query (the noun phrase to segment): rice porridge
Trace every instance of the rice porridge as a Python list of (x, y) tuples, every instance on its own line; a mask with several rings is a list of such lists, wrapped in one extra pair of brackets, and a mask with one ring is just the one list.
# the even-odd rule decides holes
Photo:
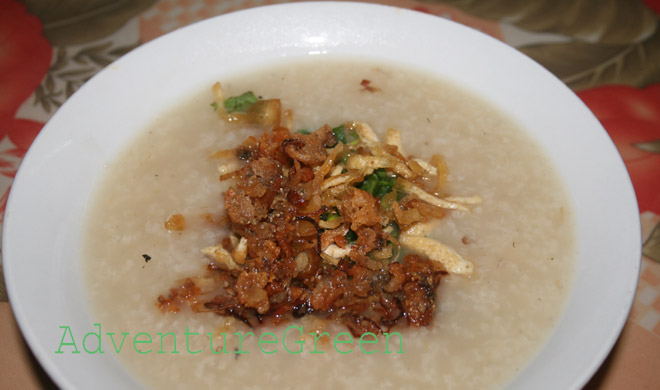
[[(118, 157), (107, 168), (97, 192), (87, 210), (84, 267), (94, 321), (102, 324), (102, 332), (116, 332), (118, 346), (121, 332), (130, 333), (118, 358), (141, 384), (156, 389), (225, 388), (323, 388), (375, 386), (384, 389), (442, 388), (447, 389), (503, 388), (540, 350), (559, 320), (573, 281), (576, 236), (570, 199), (544, 152), (510, 119), (489, 104), (447, 82), (399, 67), (352, 62), (308, 61), (221, 81), (228, 97), (250, 90), (266, 98), (280, 98), (284, 108), (293, 110), (296, 128), (314, 129), (351, 120), (365, 121), (382, 137), (388, 126), (400, 130), (406, 154), (427, 158), (436, 153), (443, 155), (449, 168), (447, 192), (457, 195), (480, 195), (483, 201), (470, 212), (448, 212), (431, 235), (474, 263), (474, 273), (471, 277), (444, 276), (436, 293), (436, 314), (430, 327), (393, 327), (401, 336), (367, 345), (334, 343), (336, 336), (347, 329), (309, 316), (279, 325), (251, 328), (233, 318), (224, 318), (212, 313), (162, 313), (155, 305), (156, 298), (185, 277), (202, 274), (209, 261), (199, 250), (218, 243), (228, 232), (203, 217), (223, 215), (223, 194), (232, 183), (218, 180), (217, 161), (209, 158), (216, 150), (236, 147), (249, 135), (259, 135), (263, 130), (229, 129), (208, 104), (214, 100), (210, 88), (166, 111)], [(163, 224), (174, 213), (186, 216), (186, 228), (181, 231), (168, 231)], [(277, 342), (259, 344), (259, 336), (269, 331)], [(309, 332), (328, 332), (330, 336), (316, 340)], [(114, 354), (112, 341), (104, 337), (104, 349)], [(133, 344), (133, 338), (141, 331), (140, 340), (149, 342)], [(345, 333), (338, 338), (346, 341), (351, 334)]]

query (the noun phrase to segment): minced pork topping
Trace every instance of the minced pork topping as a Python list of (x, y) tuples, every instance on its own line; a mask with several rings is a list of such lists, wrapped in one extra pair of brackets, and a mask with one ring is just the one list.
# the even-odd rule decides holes
[[(469, 207), (482, 202), (478, 196), (463, 197), (451, 196), (443, 192), (448, 171), (443, 157), (437, 154), (426, 160), (404, 154), (399, 131), (389, 128), (383, 143), (368, 124), (357, 121), (346, 122), (335, 127), (325, 124), (314, 130), (294, 130), (294, 114), (289, 110), (283, 110), (279, 99), (260, 99), (251, 92), (225, 99), (220, 83), (213, 86), (216, 100), (212, 105), (220, 117), (232, 127), (259, 126), (265, 131), (262, 136), (248, 138), (235, 149), (217, 151), (211, 157), (220, 161), (220, 181), (231, 181), (231, 186), (224, 194), (225, 217), (215, 222), (227, 227), (230, 233), (216, 245), (201, 250), (210, 260), (205, 273), (179, 281), (168, 293), (158, 297), (157, 306), (165, 312), (177, 312), (187, 305), (196, 313), (209, 312), (237, 318), (250, 326), (271, 322), (277, 324), (307, 315), (313, 315), (344, 324), (356, 337), (367, 332), (380, 334), (399, 324), (425, 326), (431, 323), (435, 309), (435, 292), (442, 276), (449, 274), (472, 275), (473, 265), (449, 247), (427, 236), (437, 223), (451, 212), (470, 212)], [(185, 229), (184, 217), (178, 214), (164, 222), (168, 231)]]

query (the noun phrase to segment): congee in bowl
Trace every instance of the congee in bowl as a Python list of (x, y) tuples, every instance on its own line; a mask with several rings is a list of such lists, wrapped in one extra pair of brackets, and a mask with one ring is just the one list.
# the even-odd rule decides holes
[(537, 64), (511, 48), (476, 31), (430, 15), (389, 7), (355, 3), (313, 2), (255, 8), (204, 21), (151, 41), (116, 61), (84, 85), (53, 116), (28, 151), (11, 189), (3, 232), (3, 267), (13, 311), (28, 344), (43, 367), (61, 388), (303, 388), (314, 387), (573, 389), (581, 388), (605, 358), (622, 328), (634, 293), (640, 255), (639, 216), (624, 165), (598, 121), (569, 89)]
[[(311, 382), (326, 389), (346, 384), (358, 388), (376, 382), (387, 388), (500, 388), (515, 376), (543, 345), (558, 322), (573, 282), (576, 235), (571, 199), (544, 152), (509, 116), (450, 82), (413, 69), (367, 62), (306, 59), (221, 81), (225, 98), (251, 91), (260, 102), (280, 99), (283, 114), (276, 131), (290, 131), (267, 146), (261, 134), (273, 131), (274, 123), (232, 122), (217, 115), (229, 99), (217, 100), (210, 87), (165, 112), (104, 170), (104, 178), (88, 208), (85, 223), (84, 272), (95, 320), (108, 332), (128, 334), (119, 358), (140, 381), (150, 388), (208, 388), (218, 383), (233, 387), (306, 388)], [(420, 188), (425, 185), (447, 203), (430, 210), (432, 202), (393, 180), (387, 196), (364, 186), (378, 172)], [(252, 207), (263, 199), (264, 190), (237, 207), (241, 184), (249, 194), (265, 178), (272, 187), (263, 218), (254, 220)], [(378, 209), (397, 208), (397, 215), (384, 211), (372, 224), (360, 216), (370, 205), (347, 211), (355, 191), (366, 195)], [(433, 175), (411, 177), (418, 162), (437, 170), (443, 167), (428, 163), (434, 155), (444, 158), (444, 181), (439, 188)], [(424, 225), (431, 241), (443, 244), (444, 251), (426, 247), (423, 239), (404, 246), (407, 232)], [(324, 124), (334, 127), (320, 153), (323, 157), (315, 164), (308, 138), (322, 133)], [(358, 128), (351, 141), (349, 125), (337, 135), (338, 125), (353, 121), (370, 127), (381, 144)], [(438, 267), (425, 276), (405, 253), (436, 262)], [(389, 165), (372, 160), (384, 155), (387, 142), (398, 146), (388, 154), (406, 157)], [(295, 203), (292, 193), (307, 199), (289, 218), (272, 216)], [(408, 276), (396, 290), (394, 264), (405, 264)], [(313, 179), (340, 145), (340, 150), (320, 183)], [(313, 185), (324, 186), (323, 203), (313, 206)], [(287, 220), (293, 229), (313, 231), (282, 237)], [(471, 268), (444, 263), (455, 254)], [(357, 166), (359, 158), (370, 159), (368, 171)], [(400, 131), (400, 141), (391, 141), (388, 131)], [(415, 300), (417, 289), (424, 289), (427, 300)], [(246, 177), (230, 177), (247, 165)], [(309, 173), (292, 185), (296, 172)], [(343, 185), (336, 198), (324, 196)], [(313, 263), (316, 273), (301, 277)], [(274, 168), (277, 184), (265, 172)], [(239, 238), (249, 250), (241, 256)], [(286, 146), (307, 142), (297, 151)], [(325, 237), (339, 231), (340, 241)], [(342, 183), (332, 187), (332, 178)]]

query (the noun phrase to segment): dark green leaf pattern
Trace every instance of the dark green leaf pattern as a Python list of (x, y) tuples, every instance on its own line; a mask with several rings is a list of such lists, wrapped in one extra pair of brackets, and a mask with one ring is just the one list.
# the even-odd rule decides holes
[(73, 45), (89, 43), (108, 36), (121, 27), (129, 20), (147, 9), (157, 0), (60, 0), (54, 1), (32, 0), (22, 0), (29, 12), (39, 17), (43, 23), (43, 32), (47, 39), (55, 46)]
[(472, 15), (487, 19), (508, 22), (526, 30), (538, 32), (552, 32), (568, 36), (577, 40), (607, 44), (625, 44), (637, 41), (651, 34), (657, 28), (658, 16), (640, 0), (491, 0), (426, 0), (433, 2), (439, 2), (456, 7)]
[(655, 261), (660, 263), (660, 223), (655, 226), (655, 227), (650, 235), (643, 245), (643, 254), (649, 258)]
[(136, 47), (138, 43), (114, 48), (112, 42), (108, 41), (81, 48), (73, 52), (65, 47), (57, 47), (55, 51), (55, 58), (42, 84), (38, 86), (35, 92), (34, 104), (42, 107), (46, 113), (50, 113), (60, 106), (82, 85), (99, 71), (125, 53)]
[(660, 82), (660, 28), (652, 36), (642, 42), (625, 45), (612, 45), (592, 44), (581, 42), (572, 42), (561, 44), (534, 45), (520, 48), (520, 50), (544, 66), (572, 88), (578, 90), (606, 84), (624, 84), (639, 87), (643, 87), (650, 84)]
[(572, 88), (577, 90), (607, 84), (623, 84), (641, 87), (660, 81), (660, 27), (657, 15), (640, 0), (540, 0), (536, 1), (518, 0), (426, 0), (454, 6), (474, 16), (508, 23), (532, 32), (561, 34), (569, 39), (567, 43), (536, 44), (517, 48), (544, 66)]

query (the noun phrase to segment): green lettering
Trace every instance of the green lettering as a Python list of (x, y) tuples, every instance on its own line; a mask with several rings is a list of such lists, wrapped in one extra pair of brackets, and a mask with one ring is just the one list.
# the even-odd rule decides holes
[(186, 345), (187, 351), (191, 354), (197, 354), (201, 352), (201, 349), (195, 351), (191, 351), (189, 347), (189, 336), (192, 335), (199, 335), (199, 333), (195, 332), (189, 332), (189, 328), (188, 325), (186, 328), (186, 332), (184, 333), (186, 336)]
[[(265, 351), (262, 347), (262, 343), (267, 344), (274, 344), (278, 342), (277, 338), (275, 334), (270, 332), (264, 332), (259, 338), (258, 344), (260, 349), (262, 353), (266, 354), (270, 354), (274, 353), (278, 351), (278, 349), (276, 349), (272, 351)], [(268, 336), (267, 335), (272, 337), (274, 339), (272, 340), (263, 340), (264, 336)]]
[(319, 339), (320, 338), (324, 335), (328, 336), (329, 337), (330, 336), (328, 332), (319, 333), (315, 332), (308, 333), (314, 337), (314, 350), (309, 353), (316, 354), (322, 354), (325, 352), (323, 351), (318, 351), (317, 347), (317, 343)]
[[(90, 332), (85, 335), (83, 339), (83, 348), (87, 353), (92, 354), (98, 353), (103, 354), (104, 352), (101, 347), (102, 347), (101, 340), (101, 325), (98, 323), (94, 323), (93, 325), (98, 327), (98, 333)], [(86, 346), (86, 341), (89, 336), (95, 336), (97, 339), (97, 348), (94, 350), (88, 350)]]
[[(337, 348), (337, 344), (353, 344), (353, 340), (352, 335), (346, 332), (341, 332), (336, 335), (336, 336), (334, 340), (334, 347), (337, 352), (341, 354), (346, 354), (350, 353), (354, 350), (352, 349), (351, 349), (347, 351), (341, 351)], [(340, 335), (347, 335), (349, 339), (347, 340), (339, 340)]]
[[(359, 347), (362, 352), (366, 354), (372, 354), (378, 352), (378, 349), (371, 351), (368, 352), (363, 349), (362, 344), (377, 344), (378, 342), (376, 335), (370, 332), (365, 332), (367, 333), (362, 334), (359, 339)], [(373, 337), (373, 340), (364, 340), (364, 336), (369, 336)]]
[[(136, 334), (134, 338), (133, 343), (134, 350), (138, 353), (142, 354), (146, 354), (152, 352), (152, 350), (150, 349), (146, 351), (142, 351), (138, 349), (136, 344), (150, 344), (152, 343), (152, 339), (150, 335), (148, 333), (144, 332), (140, 332)], [(139, 337), (143, 335), (146, 336), (148, 340), (138, 340), (138, 336)]]
[(249, 335), (253, 335), (254, 337), (254, 333), (250, 332), (246, 333), (244, 337), (243, 338), (241, 332), (235, 332), (236, 333), (233, 333), (239, 337), (239, 341), (238, 350), (235, 351), (235, 353), (240, 354), (249, 354), (249, 351), (243, 351), (242, 348), (242, 340)]
[(128, 334), (127, 332), (122, 332), (123, 337), (121, 342), (119, 348), (117, 348), (115, 341), (113, 337), (115, 333), (113, 332), (107, 332), (106, 334), (110, 337), (114, 348), (116, 352), (116, 353), (120, 353), (121, 350), (123, 346), (125, 340)]
[(226, 333), (222, 332), (223, 333), (219, 333), (222, 335), (224, 344), (222, 349), (220, 351), (216, 351), (213, 347), (213, 339), (214, 337), (212, 332), (208, 332), (207, 334), (209, 335), (211, 352), (214, 354), (227, 353), (231, 353), (226, 349), (227, 345), (227, 342)]
[(291, 325), (286, 328), (284, 333), (283, 336), (283, 345), (285, 350), (289, 353), (294, 354), (298, 354), (302, 353), (304, 341), (300, 340), (295, 341), (293, 342), (300, 345), (300, 350), (296, 351), (292, 351), (287, 348), (286, 339), (287, 332), (292, 328), (300, 330), (299, 331), (298, 339), (299, 338), (301, 338), (303, 329), (301, 326), (295, 326)]
[[(61, 350), (63, 346), (73, 346), (74, 350), (72, 353), (80, 353), (80, 352), (77, 348), (73, 335), (69, 326), (61, 326), (58, 328), (64, 329), (64, 331), (59, 347), (57, 351), (54, 352), (57, 354), (61, 354), (65, 353)], [(71, 341), (72, 342), (64, 342), (65, 336), (66, 338), (67, 330)]]
[(398, 335), (399, 337), (399, 351), (395, 353), (400, 354), (404, 354), (404, 352), (402, 348), (402, 336), (399, 332), (395, 332), (393, 333), (384, 333), (384, 334), (386, 338), (386, 348), (384, 352), (385, 353), (387, 354), (392, 353), (389, 349), (389, 340), (390, 336), (394, 335)]
[(178, 354), (179, 352), (176, 347), (176, 336), (173, 332), (169, 332), (165, 333), (159, 332), (160, 333), (156, 333), (160, 336), (160, 351), (156, 353), (161, 354), (167, 353), (163, 350), (163, 342), (164, 336), (170, 335), (172, 336), (173, 344), (173, 350), (170, 352), (173, 354)]

